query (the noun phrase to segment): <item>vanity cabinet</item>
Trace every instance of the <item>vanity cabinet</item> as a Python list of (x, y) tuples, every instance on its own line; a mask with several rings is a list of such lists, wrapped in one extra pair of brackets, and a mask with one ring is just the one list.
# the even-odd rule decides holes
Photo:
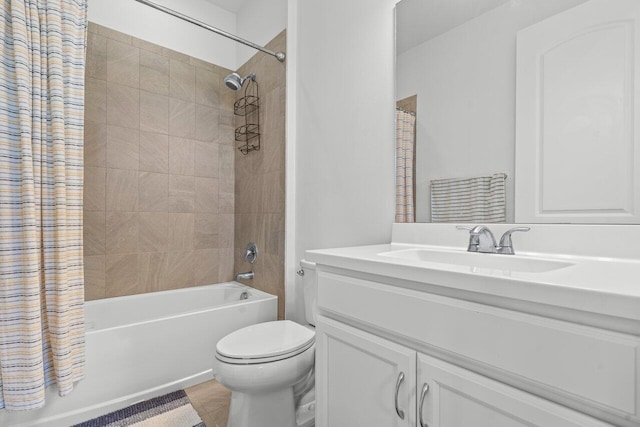
[(443, 361), (341, 323), (321, 316), (317, 323), (317, 401), (316, 426), (347, 427), (395, 426), (420, 427), (501, 427), (532, 426), (601, 427), (610, 425)]
[(389, 341), (325, 318), (319, 318), (316, 327), (316, 348), (323, 353), (316, 358), (323, 363), (322, 375), (316, 377), (317, 390), (324, 390), (322, 399), (317, 399), (316, 426), (332, 426), (367, 427), (374, 426), (397, 427), (415, 427), (415, 417), (416, 351)]
[[(367, 279), (349, 276), (355, 272), (336, 273), (318, 266), (318, 304), (320, 315), (317, 325), (317, 427), (392, 426), (473, 427), (528, 426), (638, 426), (640, 353), (640, 339), (635, 336), (416, 290), (407, 285), (387, 284), (394, 279), (365, 275)], [(398, 411), (404, 411), (404, 419), (398, 415)]]
[[(464, 426), (483, 427), (550, 426), (583, 427), (599, 427), (611, 425), (485, 377), (443, 361), (423, 354), (418, 354), (417, 363), (417, 388), (420, 392), (417, 402), (422, 413), (418, 413), (418, 426), (445, 427), (460, 427)], [(422, 425), (419, 421), (422, 414)]]

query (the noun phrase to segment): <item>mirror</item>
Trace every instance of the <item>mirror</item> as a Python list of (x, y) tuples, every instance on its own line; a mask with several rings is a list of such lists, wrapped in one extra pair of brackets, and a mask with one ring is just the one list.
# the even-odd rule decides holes
[[(482, 177), (505, 173), (506, 222), (619, 223), (637, 223), (637, 215), (627, 215), (625, 209), (636, 209), (638, 198), (637, 147), (633, 133), (636, 115), (620, 108), (621, 114), (633, 116), (619, 120), (631, 129), (622, 136), (614, 154), (607, 148), (610, 141), (585, 138), (589, 142), (577, 146), (586, 133), (566, 131), (568, 127), (584, 126), (589, 130), (590, 123), (585, 124), (595, 113), (556, 111), (567, 104), (582, 105), (602, 96), (599, 92), (585, 101), (574, 97), (578, 91), (574, 88), (565, 90), (573, 98), (571, 103), (548, 96), (543, 102), (557, 102), (540, 113), (547, 123), (572, 114), (575, 118), (554, 125), (562, 135), (552, 148), (547, 129), (540, 130), (537, 123), (521, 124), (530, 119), (522, 114), (532, 104), (530, 117), (536, 115), (541, 101), (535, 95), (543, 89), (522, 87), (524, 73), (535, 84), (540, 63), (521, 61), (522, 53), (518, 34), (584, 7), (589, 3), (599, 3), (601, 8), (617, 2), (629, 14), (635, 0), (401, 0), (396, 7), (396, 95), (404, 110), (409, 100), (415, 104), (415, 222), (431, 222), (431, 180)], [(615, 156), (606, 160), (610, 168), (625, 168), (624, 173), (616, 172), (616, 182), (606, 170), (602, 177), (621, 196), (612, 202), (621, 205), (619, 210), (603, 207), (577, 212), (575, 206), (582, 206), (592, 190), (572, 177), (571, 168), (583, 171), (604, 154)], [(593, 79), (603, 75), (633, 81), (633, 64), (637, 70), (636, 39), (623, 39), (638, 30), (632, 23), (630, 29), (618, 30), (624, 47), (620, 64), (631, 63), (631, 75), (606, 71), (591, 74), (583, 87), (610, 86), (633, 89), (633, 85), (594, 83)], [(573, 60), (572, 56), (577, 49), (589, 50), (589, 43), (585, 42), (555, 62), (555, 72), (562, 73)], [(533, 196), (529, 204), (522, 200), (536, 191), (520, 190), (525, 175), (533, 187), (547, 185), (546, 194)], [(544, 75), (545, 82), (571, 82), (571, 76)], [(536, 144), (532, 136), (542, 133), (546, 144), (524, 149), (522, 144)], [(624, 95), (609, 102), (626, 102), (632, 112), (633, 95)], [(582, 149), (591, 159), (573, 155), (581, 147), (591, 147), (589, 151)], [(541, 215), (524, 215), (524, 209), (536, 209)], [(593, 174), (584, 172), (584, 178), (594, 177), (599, 168), (593, 165)], [(545, 171), (557, 181), (538, 176)], [(551, 203), (561, 198), (561, 207), (556, 209)], [(613, 35), (607, 39), (613, 45), (619, 44)], [(562, 188), (558, 182), (566, 178), (567, 186)], [(594, 129), (590, 135), (600, 135), (601, 129)], [(534, 52), (529, 55), (534, 59), (542, 56)], [(521, 156), (516, 163), (516, 145)], [(522, 158), (527, 149), (533, 154)], [(535, 37), (549, 38), (542, 32)], [(568, 40), (575, 35), (560, 35)], [(557, 191), (550, 197), (554, 183)], [(521, 96), (529, 90), (533, 95)], [(534, 171), (533, 164), (542, 164)], [(522, 129), (530, 131), (526, 136)]]

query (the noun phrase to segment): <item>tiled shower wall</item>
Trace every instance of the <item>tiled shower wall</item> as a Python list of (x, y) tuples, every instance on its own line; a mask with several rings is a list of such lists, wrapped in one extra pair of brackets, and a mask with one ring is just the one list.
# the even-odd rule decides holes
[(228, 281), (233, 278), (234, 218), (234, 122), (232, 108), (235, 94), (225, 88), (222, 78), (231, 71), (97, 25), (89, 24), (86, 78), (84, 238), (86, 300)]
[[(254, 279), (243, 283), (278, 296), (278, 317), (284, 319), (284, 278), (285, 160), (285, 106), (286, 84), (285, 64), (263, 53), (257, 53), (241, 67), (238, 73), (243, 77), (252, 72), (256, 74), (261, 98), (260, 120), (261, 132), (261, 150), (244, 155), (237, 150), (235, 152), (235, 181), (236, 189), (235, 212), (235, 264), (237, 272), (253, 270), (255, 274)], [(260, 252), (255, 264), (251, 265), (242, 258), (248, 241), (255, 241)], [(286, 31), (283, 31), (266, 46), (273, 51), (286, 51)], [(244, 124), (244, 117), (236, 117), (236, 126)], [(242, 97), (244, 90), (237, 92), (237, 97)]]

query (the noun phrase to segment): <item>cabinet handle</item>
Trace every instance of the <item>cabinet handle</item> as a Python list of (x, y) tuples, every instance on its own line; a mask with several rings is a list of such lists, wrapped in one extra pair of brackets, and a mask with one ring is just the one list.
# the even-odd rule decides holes
[(398, 400), (399, 390), (401, 385), (405, 378), (405, 376), (404, 372), (400, 372), (399, 376), (398, 377), (395, 389), (395, 400), (394, 398), (396, 412), (400, 419), (404, 420), (405, 414), (403, 410), (399, 408), (398, 404)]
[(425, 383), (422, 389), (421, 393), (419, 409), (419, 419), (420, 427), (428, 427), (428, 424), (424, 422), (423, 417), (423, 407), (426, 396), (429, 390), (429, 384)]

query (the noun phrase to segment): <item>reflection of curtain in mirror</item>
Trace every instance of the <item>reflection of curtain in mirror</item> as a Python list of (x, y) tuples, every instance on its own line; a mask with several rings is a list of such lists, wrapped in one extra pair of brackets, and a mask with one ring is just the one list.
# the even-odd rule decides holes
[(414, 113), (408, 112), (400, 109), (396, 109), (396, 213), (395, 222), (400, 223), (411, 223), (415, 222), (414, 190), (414, 163), (415, 141), (415, 124), (416, 118)]

